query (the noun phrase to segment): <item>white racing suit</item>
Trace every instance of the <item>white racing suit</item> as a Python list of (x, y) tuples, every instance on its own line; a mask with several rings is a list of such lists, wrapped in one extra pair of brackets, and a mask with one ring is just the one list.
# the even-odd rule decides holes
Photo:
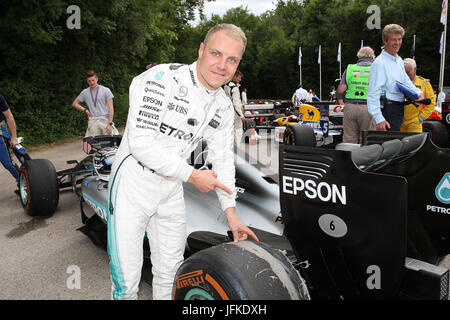
[(170, 299), (175, 274), (183, 259), (186, 237), (186, 224), (182, 182), (186, 182), (194, 169), (186, 160), (202, 138), (206, 139), (208, 146), (208, 162), (212, 163), (212, 168), (217, 174), (217, 179), (233, 191), (232, 196), (220, 189), (216, 189), (222, 210), (234, 207), (236, 194), (233, 143), (233, 129), (234, 111), (230, 101), (221, 88), (212, 92), (205, 89), (198, 80), (195, 61), (192, 65), (169, 64), (156, 66), (146, 71), (133, 79), (129, 93), (130, 105), (126, 127), (121, 143), (116, 155), (109, 181), (108, 204), (108, 252), (110, 259), (110, 270), (112, 281), (112, 298), (117, 299), (136, 299), (143, 261), (143, 241), (146, 232), (149, 240), (153, 275), (153, 300)]

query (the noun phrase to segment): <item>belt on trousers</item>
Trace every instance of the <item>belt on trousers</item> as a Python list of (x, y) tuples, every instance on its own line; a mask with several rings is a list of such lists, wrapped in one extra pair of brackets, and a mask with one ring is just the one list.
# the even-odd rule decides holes
[(138, 161), (138, 163), (141, 167), (142, 165), (143, 170), (147, 169), (151, 171), (153, 173), (155, 173), (155, 170), (145, 167), (142, 163)]
[(385, 102), (387, 104), (399, 105), (403, 106), (404, 105), (403, 102), (395, 101), (386, 99)]
[(138, 160), (138, 165), (139, 163), (140, 167), (141, 165), (144, 171), (147, 170), (151, 171), (150, 172), (155, 174), (163, 178), (167, 178), (167, 177), (159, 173), (152, 169), (145, 166), (140, 162)]

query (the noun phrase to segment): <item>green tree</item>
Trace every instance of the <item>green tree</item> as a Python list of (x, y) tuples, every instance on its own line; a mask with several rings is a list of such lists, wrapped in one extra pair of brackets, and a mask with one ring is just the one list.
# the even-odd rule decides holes
[(7, 99), (17, 120), (19, 134), (25, 137), (28, 145), (40, 144), (84, 134), (86, 123), (85, 116), (71, 108), (71, 103), (80, 91), (86, 87), (85, 74), (87, 70), (94, 69), (99, 76), (99, 82), (111, 89), (114, 95), (115, 117), (117, 125), (124, 125), (128, 109), (128, 88), (132, 78), (143, 71), (149, 62), (167, 62), (173, 59), (177, 50), (176, 44), (177, 34), (183, 30), (193, 18), (194, 10), (203, 6), (203, 0), (108, 0), (100, 2), (81, 0), (77, 2), (81, 12), (81, 29), (67, 29), (66, 21), (70, 15), (66, 11), (71, 2), (63, 0), (25, 1), (13, 0), (0, 2), (0, 75), (0, 89)]

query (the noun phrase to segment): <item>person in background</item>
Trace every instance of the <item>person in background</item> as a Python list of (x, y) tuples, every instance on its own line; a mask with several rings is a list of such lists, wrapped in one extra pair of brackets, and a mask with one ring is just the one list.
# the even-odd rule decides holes
[(316, 102), (320, 101), (320, 100), (319, 96), (318, 98), (315, 92), (313, 90), (312, 93), (312, 102)]
[(404, 113), (404, 108), (402, 103), (404, 100), (404, 96), (396, 85), (396, 81), (401, 82), (411, 90), (419, 95), (419, 100), (423, 99), (424, 95), (411, 81), (405, 71), (404, 64), (402, 58), (397, 54), (400, 49), (405, 31), (400, 25), (394, 24), (390, 24), (385, 26), (382, 32), (382, 36), (384, 47), (380, 55), (376, 58), (371, 67), (369, 79), (369, 86), (367, 96), (367, 102), (368, 110), (376, 122), (377, 130), (384, 131), (400, 131), (400, 127), (403, 121)]
[(329, 97), (329, 101), (336, 101), (336, 90), (334, 85), (333, 87), (332, 85), (331, 90)]
[(302, 86), (302, 84), (300, 84), (299, 83), (298, 88), (294, 93), (292, 97), (292, 102), (294, 106), (298, 106), (301, 104), (306, 102), (308, 97), (308, 93)]
[(314, 101), (312, 99), (314, 95), (312, 89), (309, 89), (308, 94), (306, 100), (306, 102), (310, 102)]
[[(339, 96), (345, 96), (345, 101), (343, 124), (343, 142), (350, 143), (360, 143), (360, 132), (366, 130), (376, 130), (375, 121), (368, 111), (366, 98), (369, 84), (369, 76), (372, 63), (375, 58), (375, 54), (372, 48), (366, 46), (360, 49), (357, 53), (358, 60), (356, 64), (349, 64), (343, 75), (337, 91)], [(338, 103), (342, 105), (344, 101), (339, 98)]]
[[(88, 120), (88, 126), (85, 135), (86, 137), (93, 136), (111, 134), (118, 134), (113, 121), (114, 112), (113, 101), (114, 96), (109, 88), (98, 84), (98, 79), (97, 75), (93, 70), (89, 70), (86, 75), (86, 82), (88, 83), (89, 87), (83, 90), (73, 102), (72, 106), (76, 109), (87, 114), (86, 115)], [(88, 108), (83, 107), (81, 104), (83, 102), (87, 103)]]
[(429, 117), (433, 113), (436, 103), (433, 89), (429, 80), (417, 75), (417, 66), (415, 60), (407, 57), (404, 61), (405, 71), (410, 79), (414, 84), (418, 88), (424, 93), (426, 99), (430, 99), (431, 103), (428, 105), (420, 105), (417, 107), (412, 104), (406, 105), (404, 108), (404, 119), (400, 129), (401, 131), (414, 132), (422, 132), (423, 130), (422, 125), (423, 121)]
[[(0, 156), (0, 160), (2, 164), (11, 174), (16, 180), (18, 179), (19, 169), (17, 165), (11, 157), (10, 151), (8, 145), (11, 147), (15, 147), (18, 143), (16, 127), (16, 123), (14, 117), (6, 100), (2, 94), (0, 94)], [(10, 129), (8, 133), (7, 127)]]
[(245, 115), (244, 104), (242, 103), (240, 89), (239, 89), (243, 74), (237, 69), (236, 72), (232, 79), (233, 80), (223, 87), (226, 94), (231, 100), (234, 108), (235, 114), (234, 128), (235, 132), (235, 143), (236, 145), (240, 143), (242, 139), (243, 133), (243, 126), (246, 120)]
[(242, 103), (244, 106), (248, 104), (247, 93), (247, 88), (244, 88), (242, 91), (241, 95), (242, 101)]

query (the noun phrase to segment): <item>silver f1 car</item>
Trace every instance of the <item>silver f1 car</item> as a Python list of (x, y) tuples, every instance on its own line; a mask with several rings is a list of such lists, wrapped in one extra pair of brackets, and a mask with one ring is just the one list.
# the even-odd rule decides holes
[[(237, 209), (241, 220), (249, 226), (281, 236), (283, 232), (283, 226), (281, 222), (278, 188), (276, 182), (265, 176), (254, 166), (235, 153), (236, 173), (236, 184), (238, 191)], [(106, 204), (108, 180), (102, 170), (106, 169), (106, 175), (111, 164), (107, 155), (99, 156), (106, 149), (118, 144), (120, 136), (99, 136), (85, 138), (84, 142), (89, 143), (94, 153), (82, 162), (86, 170), (91, 170), (92, 174), (81, 181), (81, 188), (76, 192), (80, 197), (81, 209), (84, 222), (95, 213), (105, 224), (107, 217)], [(209, 231), (227, 235), (228, 226), (215, 193), (202, 194), (191, 184), (185, 182), (184, 187), (187, 218), (187, 235), (191, 234), (197, 231)], [(196, 168), (200, 169), (208, 167), (207, 158), (207, 145), (200, 143), (189, 160)]]

